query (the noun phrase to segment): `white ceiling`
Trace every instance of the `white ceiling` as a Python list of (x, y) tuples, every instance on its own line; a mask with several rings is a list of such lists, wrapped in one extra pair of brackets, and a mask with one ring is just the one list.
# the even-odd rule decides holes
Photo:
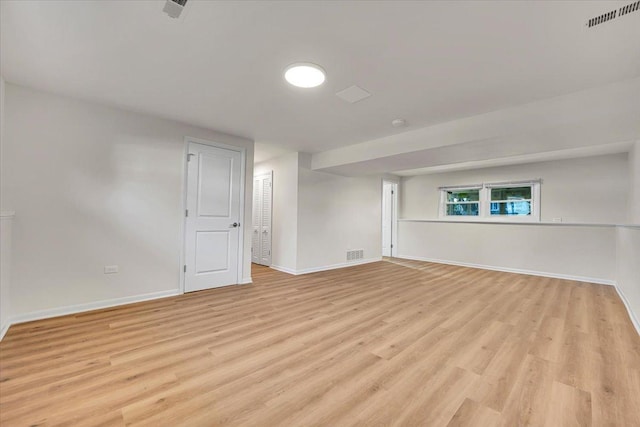
[(286, 149), (281, 146), (277, 145), (256, 142), (255, 145), (254, 159), (254, 163), (258, 163), (287, 154), (293, 152), (293, 150)]
[(501, 164), (523, 163), (523, 160), (536, 161), (541, 158), (567, 158), (567, 153), (577, 156), (598, 155), (611, 149), (618, 153), (620, 149), (603, 145), (631, 148), (629, 143), (640, 139), (640, 77), (603, 86), (470, 117), (455, 120), (365, 142), (325, 151), (313, 155), (311, 168), (343, 175), (360, 175), (392, 172), (398, 175), (412, 175), (454, 168), (481, 167), (499, 160)]
[[(222, 2), (189, 0), (182, 17), (176, 21), (162, 13), (163, 1), (1, 1), (1, 73), (8, 82), (128, 108), (251, 138), (262, 144), (315, 153), (390, 136), (457, 119), (508, 108), (640, 76), (640, 11), (590, 29), (584, 25), (589, 18), (627, 4), (631, 1), (503, 2), (402, 2), (398, 1), (354, 2)], [(286, 85), (281, 74), (288, 64), (302, 61), (316, 62), (327, 70), (327, 82), (319, 88), (304, 90)], [(355, 84), (371, 92), (372, 96), (353, 105), (342, 101), (334, 93)], [(400, 129), (391, 127), (392, 118), (405, 118), (411, 127)]]

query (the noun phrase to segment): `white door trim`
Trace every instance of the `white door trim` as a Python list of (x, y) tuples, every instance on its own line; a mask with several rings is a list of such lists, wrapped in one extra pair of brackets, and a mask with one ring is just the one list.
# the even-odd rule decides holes
[(194, 143), (206, 145), (213, 147), (239, 152), (241, 156), (240, 185), (240, 211), (241, 225), (239, 228), (238, 261), (238, 284), (243, 283), (244, 279), (243, 269), (244, 261), (244, 233), (247, 219), (245, 210), (246, 148), (239, 147), (187, 136), (184, 138), (183, 161), (183, 170), (182, 174), (183, 180), (181, 208), (181, 213), (182, 217), (181, 226), (179, 277), (180, 282), (179, 287), (180, 294), (185, 294), (185, 276), (184, 267), (186, 260), (186, 220), (188, 176), (187, 175), (188, 165), (189, 143)]
[[(391, 184), (393, 193), (391, 199), (392, 206), (391, 209), (391, 241), (390, 256), (392, 257), (397, 256), (398, 244), (397, 245), (398, 223), (398, 183), (391, 180), (383, 179), (381, 185), (381, 192), (384, 192), (384, 188), (385, 184)], [(384, 218), (384, 195), (382, 195), (381, 200), (381, 217)], [(384, 238), (383, 236), (380, 237)], [(382, 245), (382, 238), (381, 243)]]

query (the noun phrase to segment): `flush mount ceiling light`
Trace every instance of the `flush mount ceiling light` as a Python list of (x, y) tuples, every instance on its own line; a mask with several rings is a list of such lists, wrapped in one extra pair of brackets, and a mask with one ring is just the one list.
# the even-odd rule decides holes
[(319, 86), (325, 81), (326, 74), (323, 68), (313, 63), (295, 63), (290, 65), (285, 69), (284, 76), (287, 82), (294, 86), (304, 88), (311, 88)]

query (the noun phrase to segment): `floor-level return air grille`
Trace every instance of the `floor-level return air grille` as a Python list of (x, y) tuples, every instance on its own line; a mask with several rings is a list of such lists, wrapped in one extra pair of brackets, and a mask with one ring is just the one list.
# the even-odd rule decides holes
[(346, 258), (348, 262), (350, 262), (363, 259), (364, 253), (365, 252), (361, 249), (357, 250), (351, 250), (347, 251), (347, 256)]

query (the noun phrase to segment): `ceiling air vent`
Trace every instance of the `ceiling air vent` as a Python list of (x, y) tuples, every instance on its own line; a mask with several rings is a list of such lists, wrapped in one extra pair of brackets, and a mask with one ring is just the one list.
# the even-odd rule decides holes
[(587, 24), (589, 28), (603, 23), (613, 19), (616, 17), (617, 11), (618, 10), (613, 10), (613, 11), (606, 13), (596, 17), (589, 20)]
[(587, 25), (590, 28), (603, 23), (607, 22), (616, 18), (627, 14), (633, 12), (640, 10), (640, 0), (625, 6), (608, 12), (588, 20)]
[(188, 0), (167, 0), (163, 9), (163, 12), (167, 13), (171, 18), (178, 18), (182, 12)]
[(634, 12), (640, 10), (640, 1), (636, 1), (636, 2), (620, 8), (618, 14), (618, 16), (622, 16), (627, 14), (631, 12)]

